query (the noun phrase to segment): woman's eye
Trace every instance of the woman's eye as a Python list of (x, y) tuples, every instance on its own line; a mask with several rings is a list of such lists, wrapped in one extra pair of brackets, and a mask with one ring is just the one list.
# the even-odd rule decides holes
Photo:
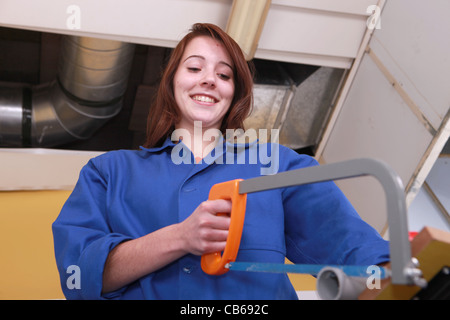
[(195, 67), (190, 67), (187, 69), (191, 72), (198, 72), (202, 69)]
[(226, 74), (222, 73), (219, 73), (218, 76), (220, 78), (223, 80), (229, 80), (231, 77)]

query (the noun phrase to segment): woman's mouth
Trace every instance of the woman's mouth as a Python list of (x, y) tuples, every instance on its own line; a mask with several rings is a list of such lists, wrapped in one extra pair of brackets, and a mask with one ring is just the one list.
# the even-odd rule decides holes
[(213, 97), (204, 95), (195, 95), (191, 97), (191, 98), (196, 101), (206, 103), (216, 103), (219, 101)]

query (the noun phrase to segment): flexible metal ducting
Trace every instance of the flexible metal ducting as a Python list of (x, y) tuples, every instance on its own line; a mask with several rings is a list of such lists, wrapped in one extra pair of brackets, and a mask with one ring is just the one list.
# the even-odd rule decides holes
[(118, 41), (97, 39), (86, 37), (64, 36), (62, 40), (60, 63), (57, 78), (50, 83), (31, 87), (0, 84), (0, 146), (15, 147), (50, 147), (67, 143), (79, 139), (87, 139), (107, 121), (119, 113), (122, 106), (122, 98), (126, 88), (134, 52), (134, 45)]

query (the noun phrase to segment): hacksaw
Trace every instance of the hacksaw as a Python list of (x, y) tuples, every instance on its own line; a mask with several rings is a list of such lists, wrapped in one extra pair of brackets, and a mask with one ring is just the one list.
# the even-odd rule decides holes
[[(364, 158), (317, 166), (309, 167), (287, 171), (272, 175), (253, 178), (245, 180), (237, 179), (217, 184), (212, 187), (209, 196), (210, 200), (220, 199), (231, 200), (230, 226), (226, 246), (223, 252), (215, 252), (203, 255), (201, 261), (202, 270), (206, 273), (212, 275), (220, 275), (232, 270), (267, 272), (300, 273), (317, 274), (324, 265), (295, 265), (277, 264), (265, 265), (260, 263), (246, 262), (235, 262), (239, 248), (244, 224), (247, 194), (274, 189), (320, 182), (365, 176), (373, 176), (378, 180), (385, 191), (389, 229), (391, 269), (380, 268), (384, 277), (390, 276), (392, 283), (405, 285), (422, 284), (421, 274), (414, 264), (411, 253), (408, 231), (406, 207), (403, 184), (395, 171), (383, 162), (372, 159)], [(367, 266), (337, 266), (350, 276), (366, 274)]]

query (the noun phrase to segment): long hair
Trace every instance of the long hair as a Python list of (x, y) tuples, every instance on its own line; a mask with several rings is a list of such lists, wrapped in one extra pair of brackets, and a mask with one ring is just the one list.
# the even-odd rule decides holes
[(198, 23), (193, 25), (192, 29), (178, 44), (173, 51), (163, 74), (155, 97), (149, 111), (147, 122), (147, 135), (144, 147), (148, 148), (161, 146), (174, 130), (176, 124), (181, 120), (181, 115), (174, 96), (173, 80), (186, 47), (193, 38), (200, 36), (208, 36), (222, 43), (230, 56), (234, 66), (234, 77), (235, 93), (229, 109), (222, 122), (220, 130), (225, 134), (226, 129), (244, 129), (244, 121), (250, 113), (253, 105), (253, 76), (254, 68), (252, 62), (247, 62), (238, 44), (227, 34), (222, 29), (212, 24)]

